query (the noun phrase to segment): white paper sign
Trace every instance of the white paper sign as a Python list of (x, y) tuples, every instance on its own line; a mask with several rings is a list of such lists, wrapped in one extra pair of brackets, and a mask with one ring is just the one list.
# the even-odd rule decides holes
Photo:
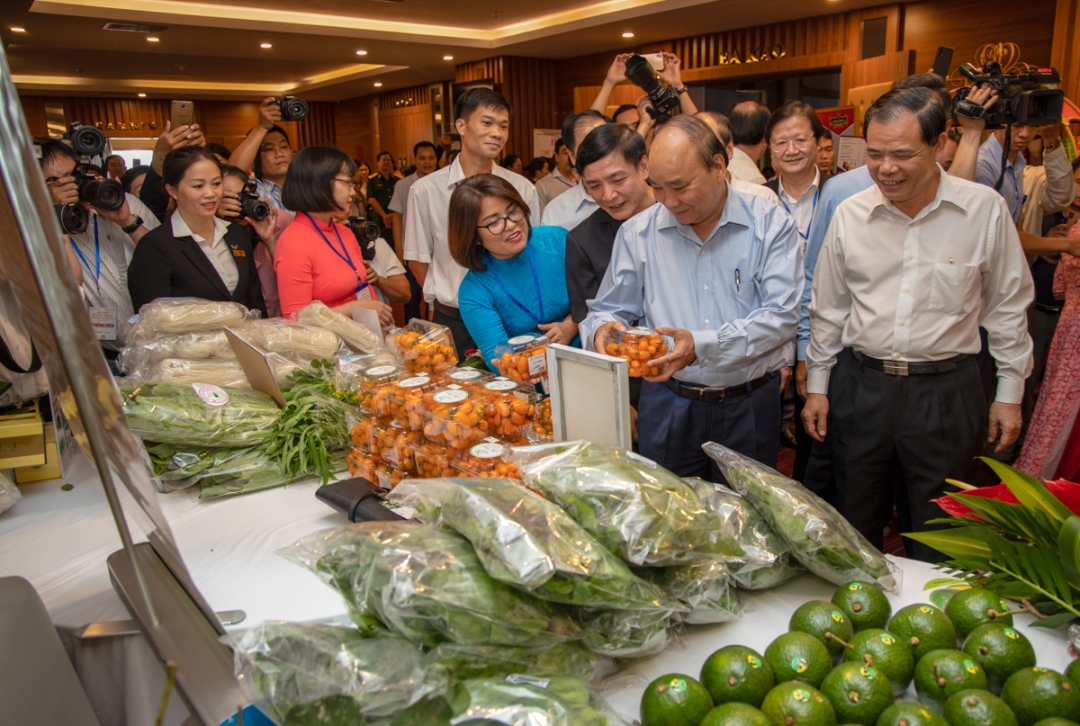
[(561, 138), (561, 129), (549, 129), (533, 128), (534, 157), (541, 156), (550, 157), (554, 157), (555, 153), (555, 144), (557, 140)]
[(381, 340), (383, 337), (383, 331), (376, 311), (356, 304), (350, 304), (350, 311), (352, 319), (368, 328), (371, 332)]

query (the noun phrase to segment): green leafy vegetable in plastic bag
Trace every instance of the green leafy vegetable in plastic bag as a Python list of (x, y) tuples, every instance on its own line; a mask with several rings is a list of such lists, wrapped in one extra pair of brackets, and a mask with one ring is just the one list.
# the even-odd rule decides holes
[[(145, 384), (135, 389), (121, 388), (124, 401), (123, 409), (132, 432), (143, 440), (180, 446), (250, 447), (268, 440), (281, 411), (270, 396), (258, 392), (239, 389), (217, 389), (206, 396), (215, 403), (209, 403), (197, 393), (195, 387), (200, 385)], [(222, 391), (225, 395), (223, 400), (217, 392)]]
[(718, 465), (726, 478), (738, 492), (751, 502), (773, 531), (787, 543), (796, 559), (811, 572), (836, 585), (854, 581), (871, 582), (888, 591), (898, 591), (898, 582), (886, 558), (849, 524), (833, 507), (798, 483), (760, 463), (713, 442), (703, 444), (703, 449)]
[(687, 614), (675, 614), (673, 619), (689, 624), (711, 624), (725, 622), (739, 616), (739, 603), (732, 584), (729, 569), (723, 560), (719, 558), (664, 568), (642, 568), (640, 572), (644, 578), (664, 588), (690, 610)]
[(585, 634), (583, 642), (592, 652), (612, 658), (639, 658), (658, 654), (666, 648), (670, 638), (668, 628), (671, 623), (670, 617), (661, 612), (651, 611), (589, 610), (581, 609), (581, 624)]
[(542, 599), (562, 604), (610, 608), (673, 611), (683, 609), (679, 602), (658, 588), (633, 574), (625, 564), (606, 549), (561, 508), (508, 479), (434, 479), (401, 482), (389, 496), (390, 500), (416, 509), (436, 522), (454, 529), (470, 541), (488, 573), (497, 580), (524, 587)]
[(471, 646), (454, 644), (442, 644), (428, 654), (429, 662), (439, 665), (456, 680), (486, 677), (503, 677), (516, 673), (527, 673), (537, 677), (560, 676), (569, 676), (591, 681), (608, 675), (614, 668), (611, 660), (593, 653), (577, 642), (567, 642), (548, 647)]
[(605, 546), (630, 564), (657, 566), (677, 564), (729, 553), (722, 521), (712, 512), (706, 511), (692, 488), (674, 474), (639, 456), (620, 450), (577, 441), (566, 443), (515, 448), (510, 457), (528, 482), (565, 510)]
[(451, 705), (453, 715), (452, 724), (461, 724), (475, 720), (487, 720), (512, 726), (625, 726), (625, 722), (611, 711), (605, 703), (591, 692), (586, 683), (578, 679), (566, 677), (539, 679), (522, 675), (512, 675), (505, 678), (486, 678), (465, 680), (456, 687)]
[(581, 633), (569, 618), (553, 610), (550, 605), (488, 576), (468, 542), (450, 531), (411, 522), (366, 522), (318, 532), (279, 552), (285, 557), (311, 569), (343, 596), (353, 618), (364, 631), (377, 631), (380, 624), (393, 632), (430, 647), (445, 643), (542, 646), (578, 639)]

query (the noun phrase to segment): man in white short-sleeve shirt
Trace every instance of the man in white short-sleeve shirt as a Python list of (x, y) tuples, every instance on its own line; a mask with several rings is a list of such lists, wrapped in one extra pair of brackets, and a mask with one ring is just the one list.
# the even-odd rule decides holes
[(404, 256), (424, 291), (425, 300), (434, 305), (433, 321), (448, 327), (453, 335), (459, 359), (464, 360), (464, 352), (476, 347), (458, 312), (458, 288), (467, 271), (452, 258), (448, 246), (448, 214), (451, 194), (464, 179), (479, 174), (493, 174), (507, 180), (517, 191), (532, 212), (530, 223), (539, 225), (538, 200), (535, 188), (527, 179), (494, 163), (507, 141), (511, 107), (501, 95), (489, 89), (475, 88), (462, 95), (455, 104), (455, 127), (461, 138), (462, 151), (451, 164), (417, 181), (410, 190), (407, 207)]

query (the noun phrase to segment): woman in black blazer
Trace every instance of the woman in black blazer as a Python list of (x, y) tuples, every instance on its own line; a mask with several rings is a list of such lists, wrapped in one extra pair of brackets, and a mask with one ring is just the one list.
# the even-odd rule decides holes
[(138, 311), (143, 304), (165, 297), (194, 297), (212, 301), (237, 302), (267, 315), (248, 231), (241, 225), (229, 223), (215, 216), (223, 198), (222, 173), (216, 157), (204, 147), (190, 146), (171, 151), (164, 161), (163, 176), (166, 190), (176, 205), (176, 211), (151, 233), (147, 233), (137, 244), (128, 268), (128, 286), (134, 310)]

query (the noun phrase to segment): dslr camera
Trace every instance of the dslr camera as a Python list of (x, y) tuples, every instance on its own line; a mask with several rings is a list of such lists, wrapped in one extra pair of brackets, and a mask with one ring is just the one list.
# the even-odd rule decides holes
[(126, 199), (123, 187), (119, 182), (109, 179), (100, 179), (95, 175), (87, 170), (85, 164), (80, 163), (72, 173), (77, 186), (80, 201), (98, 208), (111, 211), (118, 209), (123, 205)]
[(281, 112), (282, 120), (287, 121), (299, 121), (305, 118), (309, 113), (309, 106), (304, 100), (290, 95), (284, 95), (275, 101)]
[(106, 150), (107, 142), (104, 133), (99, 129), (91, 125), (76, 122), (69, 127), (68, 132), (64, 134), (62, 138), (71, 142), (72, 146), (78, 155), (89, 157), (101, 155)]
[(380, 236), (380, 230), (378, 226), (372, 222), (368, 221), (363, 217), (357, 216), (350, 216), (347, 221), (346, 224), (354, 235), (360, 247), (364, 261), (371, 261), (375, 256), (375, 242)]
[[(1030, 126), (1042, 126), (1060, 123), (1062, 116), (1064, 97), (1064, 91), (1043, 87), (1060, 83), (1058, 71), (1052, 68), (1038, 68), (1019, 73), (1003, 73), (1000, 64), (995, 61), (989, 61), (980, 69), (969, 63), (962, 64), (958, 71), (974, 85), (958, 89), (954, 105), (954, 116), (986, 120), (986, 129), (996, 129), (1015, 124)], [(984, 83), (999, 93), (999, 100), (988, 110), (967, 98), (973, 87)]]
[(639, 55), (635, 55), (626, 61), (626, 75), (629, 80), (646, 92), (653, 107), (647, 110), (653, 118), (658, 120), (662, 117), (668, 116), (680, 106), (679, 92), (660, 78), (652, 68), (647, 59)]
[(270, 214), (270, 209), (268, 204), (260, 199), (256, 191), (256, 179), (249, 178), (244, 188), (238, 195), (238, 200), (241, 206), (241, 216), (257, 221), (261, 221), (267, 218)]
[(79, 204), (58, 204), (54, 206), (59, 221), (64, 233), (71, 235), (83, 233), (87, 228), (89, 216), (85, 208)]
[[(68, 141), (81, 159), (71, 174), (76, 184), (80, 202), (105, 210), (115, 210), (120, 208), (126, 200), (123, 186), (115, 180), (101, 179), (87, 169), (91, 157), (102, 155), (107, 147), (106, 137), (102, 131), (93, 126), (77, 122), (72, 124), (62, 138)], [(89, 216), (86, 210), (79, 204), (54, 205), (62, 229), (68, 234), (78, 234), (86, 230)]]

